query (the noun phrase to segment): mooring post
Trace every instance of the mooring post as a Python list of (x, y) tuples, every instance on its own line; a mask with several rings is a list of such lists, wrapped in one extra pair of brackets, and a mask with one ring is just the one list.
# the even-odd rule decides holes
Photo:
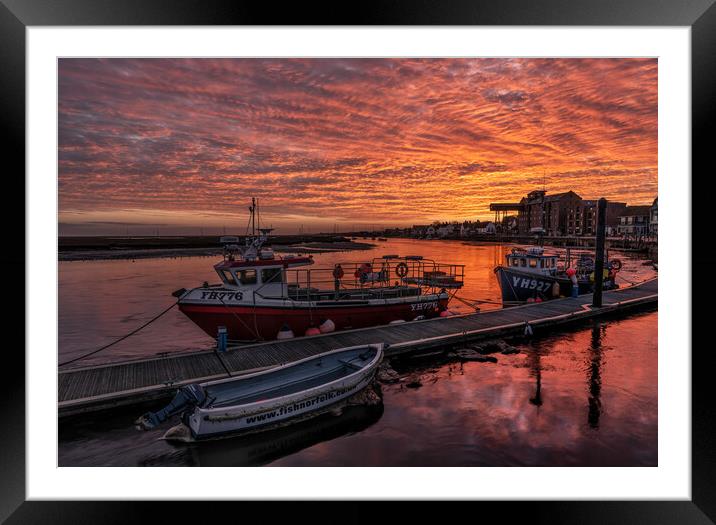
[(227, 328), (224, 326), (218, 326), (217, 343), (217, 348), (218, 352), (227, 352)]
[(604, 254), (606, 227), (606, 206), (607, 202), (605, 198), (600, 198), (598, 202), (597, 217), (596, 248), (594, 274), (593, 307), (602, 307), (603, 274), (604, 268)]

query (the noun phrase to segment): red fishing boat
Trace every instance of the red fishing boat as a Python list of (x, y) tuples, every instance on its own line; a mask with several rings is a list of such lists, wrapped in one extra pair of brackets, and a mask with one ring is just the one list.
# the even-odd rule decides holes
[[(387, 255), (367, 261), (341, 263), (327, 268), (314, 268), (313, 256), (277, 255), (267, 246), (270, 229), (258, 229), (258, 235), (248, 235), (241, 247), (237, 237), (221, 237), (225, 256), (214, 268), (222, 282), (175, 292), (180, 310), (213, 338), (217, 336), (220, 327), (226, 327), (228, 339), (239, 341), (255, 341), (279, 339), (435, 317), (446, 311), (450, 298), (463, 283), (465, 265), (443, 264), (418, 256)], [(250, 210), (253, 216), (256, 206), (255, 201)]]

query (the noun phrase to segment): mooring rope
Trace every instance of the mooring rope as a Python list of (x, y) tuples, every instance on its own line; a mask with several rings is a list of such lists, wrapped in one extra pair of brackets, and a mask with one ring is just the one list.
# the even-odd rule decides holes
[(617, 277), (631, 285), (636, 285), (641, 283), (645, 281), (647, 279), (640, 281), (631, 281), (628, 279), (627, 279), (619, 274), (618, 273), (616, 277)]
[(129, 333), (110, 343), (98, 349), (59, 364), (58, 368), (86, 358), (106, 349), (122, 341), (135, 334), (161, 317), (173, 308), (179, 302), (177, 301), (147, 322)]
[[(258, 332), (254, 332), (236, 313), (232, 311), (229, 307), (223, 300), (221, 297), (217, 297), (222, 304), (227, 310), (231, 314), (240, 322), (242, 323), (247, 330), (251, 333), (255, 334), (257, 338), (257, 341), (261, 340), (260, 336)], [(254, 311), (254, 320), (255, 318), (255, 309)], [(254, 304), (255, 302), (255, 296), (254, 298)]]

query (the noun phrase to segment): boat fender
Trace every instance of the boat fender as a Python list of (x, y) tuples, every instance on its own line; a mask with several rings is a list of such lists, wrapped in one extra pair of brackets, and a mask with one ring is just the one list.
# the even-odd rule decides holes
[(293, 332), (287, 324), (284, 324), (279, 331), (276, 338), (280, 340), (285, 339), (289, 339), (294, 337), (294, 333)]
[(559, 282), (555, 281), (552, 287), (552, 296), (555, 297), (555, 298), (560, 296), (560, 287)]
[(364, 263), (360, 265), (360, 267), (355, 271), (354, 276), (357, 278), (362, 278), (363, 275), (365, 275), (370, 272), (372, 268), (370, 263)]
[(398, 319), (396, 320), (390, 321), (389, 324), (392, 325), (405, 323), (406, 321), (402, 319)]
[(533, 334), (533, 330), (529, 322), (525, 322), (524, 336), (527, 337), (531, 337)]
[(319, 326), (319, 329), (320, 333), (329, 333), (335, 331), (335, 325), (333, 321), (329, 319), (325, 319), (327, 320), (323, 320)]
[(406, 276), (408, 273), (408, 267), (406, 263), (402, 262), (397, 265), (395, 270), (396, 274), (397, 275), (402, 278)]
[(314, 327), (310, 327), (306, 330), (305, 335), (306, 336), (312, 336), (319, 335), (322, 333), (321, 332), (318, 328)]
[(414, 321), (420, 321), (425, 319), (425, 316), (423, 315), (419, 315), (412, 320)]
[(344, 271), (339, 263), (334, 267), (333, 274), (334, 278), (339, 279), (343, 278), (344, 274)]
[(448, 310), (444, 310), (440, 312), (439, 316), (442, 317), (448, 317), (452, 315), (452, 313)]

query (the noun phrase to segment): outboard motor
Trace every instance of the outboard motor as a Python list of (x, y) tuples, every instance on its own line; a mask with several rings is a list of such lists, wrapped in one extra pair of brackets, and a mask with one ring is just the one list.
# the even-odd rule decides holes
[(164, 422), (172, 416), (194, 407), (201, 406), (205, 401), (207, 397), (206, 393), (201, 385), (197, 384), (191, 384), (185, 386), (178, 390), (175, 396), (169, 404), (164, 408), (156, 412), (148, 412), (139, 418), (135, 423), (144, 430), (150, 430)]

